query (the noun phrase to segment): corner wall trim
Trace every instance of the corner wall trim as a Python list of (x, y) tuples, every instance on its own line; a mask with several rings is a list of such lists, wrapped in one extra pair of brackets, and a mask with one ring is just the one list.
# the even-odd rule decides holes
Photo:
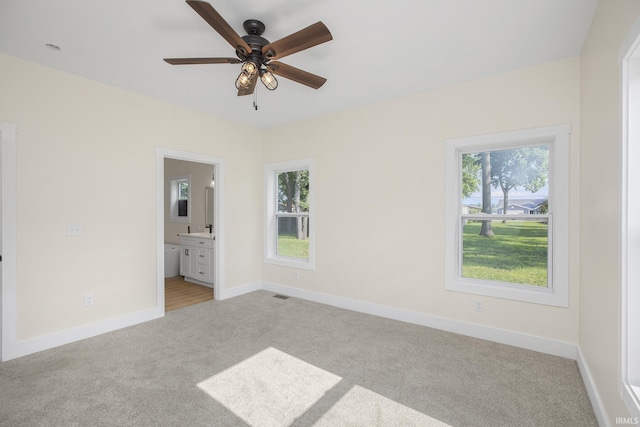
[(235, 297), (253, 292), (262, 289), (262, 284), (259, 282), (254, 282), (230, 288), (222, 289), (220, 291), (220, 295), (219, 300), (223, 300)]
[(262, 289), (273, 292), (333, 306), (428, 327), (490, 341), (575, 360), (577, 356), (577, 346), (574, 344), (531, 335), (484, 326), (458, 321), (407, 310), (311, 291), (263, 281)]
[(0, 362), (8, 359), (16, 343), (17, 320), (17, 309), (16, 305), (17, 297), (17, 237), (16, 233), (17, 225), (17, 210), (16, 206), (17, 190), (17, 142), (18, 124), (13, 122), (0, 121), (0, 172), (2, 176), (0, 180), (1, 214), (1, 239), (0, 246), (4, 257), (0, 271)]
[(579, 346), (577, 348), (577, 364), (586, 389), (597, 420), (599, 425), (607, 427), (611, 426), (606, 411), (599, 393), (596, 387), (590, 370), (582, 352)]

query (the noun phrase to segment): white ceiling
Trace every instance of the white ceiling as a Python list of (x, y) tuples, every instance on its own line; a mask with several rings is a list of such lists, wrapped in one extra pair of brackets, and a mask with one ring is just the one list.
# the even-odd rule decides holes
[[(240, 35), (246, 35), (241, 24), (248, 18), (259, 19), (266, 24), (265, 39), (275, 41), (318, 21), (324, 22), (334, 36), (332, 41), (284, 58), (282, 62), (327, 78), (327, 83), (317, 91), (280, 77), (278, 90), (270, 92), (258, 83), (258, 111), (253, 110), (253, 96), (238, 97), (234, 83), (241, 67), (237, 64), (193, 65), (173, 66), (162, 61), (164, 57), (234, 57), (234, 49), (182, 0), (0, 0), (0, 52), (15, 56), (74, 74), (258, 128), (265, 128), (399, 97), (411, 95), (497, 73), (579, 55), (599, 0), (401, 0), (389, 1), (353, 0), (209, 0), (213, 6)], [(47, 49), (46, 42), (62, 47), (58, 52)]]

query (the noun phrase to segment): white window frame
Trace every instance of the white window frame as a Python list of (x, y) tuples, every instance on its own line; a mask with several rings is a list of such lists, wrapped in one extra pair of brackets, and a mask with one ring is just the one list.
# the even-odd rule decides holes
[[(191, 214), (192, 210), (191, 201), (192, 188), (191, 181), (191, 175), (174, 176), (169, 179), (169, 189), (170, 193), (169, 198), (170, 203), (169, 208), (170, 213), (169, 218), (169, 222), (184, 223), (191, 223)], [(178, 216), (179, 184), (187, 181), (188, 185), (187, 212), (187, 216)]]
[(619, 288), (619, 350), (620, 360), (618, 372), (618, 390), (627, 408), (632, 416), (640, 419), (640, 309), (640, 266), (637, 261), (640, 257), (640, 219), (637, 214), (640, 204), (640, 170), (637, 166), (640, 161), (640, 122), (637, 118), (640, 113), (640, 18), (631, 28), (625, 40), (621, 45), (619, 58), (621, 74), (621, 123), (620, 158), (620, 214), (619, 239), (620, 243)]
[[(315, 270), (315, 207), (314, 196), (315, 174), (315, 159), (308, 158), (297, 160), (266, 164), (264, 167), (265, 179), (265, 233), (264, 262), (287, 267), (310, 270)], [(278, 213), (277, 198), (278, 184), (277, 179), (278, 173), (296, 171), (299, 170), (309, 170), (309, 176), (308, 211), (309, 259), (282, 256), (277, 254), (277, 216), (301, 216), (297, 214), (288, 214)]]
[[(569, 267), (569, 150), (570, 124), (462, 138), (450, 139), (445, 141), (445, 258), (445, 289), (447, 290), (561, 307), (568, 307)], [(549, 230), (548, 251), (550, 255), (548, 265), (549, 287), (540, 287), (479, 280), (461, 277), (462, 249), (461, 222), (462, 184), (461, 180), (462, 154), (467, 153), (514, 148), (537, 145), (549, 145)], [(500, 219), (504, 216), (491, 214), (491, 219)]]

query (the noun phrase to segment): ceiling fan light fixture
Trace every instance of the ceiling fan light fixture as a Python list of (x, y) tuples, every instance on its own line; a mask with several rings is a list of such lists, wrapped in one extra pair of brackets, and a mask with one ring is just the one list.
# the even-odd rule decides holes
[(244, 71), (242, 71), (236, 80), (235, 85), (238, 90), (245, 89), (245, 90), (249, 88), (250, 86), (252, 75)]
[(258, 69), (257, 65), (253, 62), (249, 61), (246, 61), (242, 66), (241, 70), (252, 76), (257, 73)]
[(268, 90), (274, 90), (278, 87), (278, 83), (275, 77), (272, 73), (268, 71), (263, 71), (265, 72), (261, 73), (260, 78), (262, 82)]

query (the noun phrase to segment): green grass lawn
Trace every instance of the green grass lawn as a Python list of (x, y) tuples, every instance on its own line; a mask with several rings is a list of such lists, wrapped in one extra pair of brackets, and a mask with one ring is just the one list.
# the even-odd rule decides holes
[(305, 240), (299, 239), (295, 236), (291, 235), (279, 235), (277, 244), (278, 246), (277, 251), (278, 255), (283, 256), (293, 257), (307, 259), (309, 258), (309, 242), (306, 238)]
[(471, 278), (540, 286), (547, 286), (547, 239), (548, 225), (533, 221), (509, 221), (505, 223), (498, 221), (492, 221), (492, 228), (496, 236), (490, 237), (480, 236), (481, 222), (469, 222), (464, 226), (463, 241), (463, 260), (462, 277)]

